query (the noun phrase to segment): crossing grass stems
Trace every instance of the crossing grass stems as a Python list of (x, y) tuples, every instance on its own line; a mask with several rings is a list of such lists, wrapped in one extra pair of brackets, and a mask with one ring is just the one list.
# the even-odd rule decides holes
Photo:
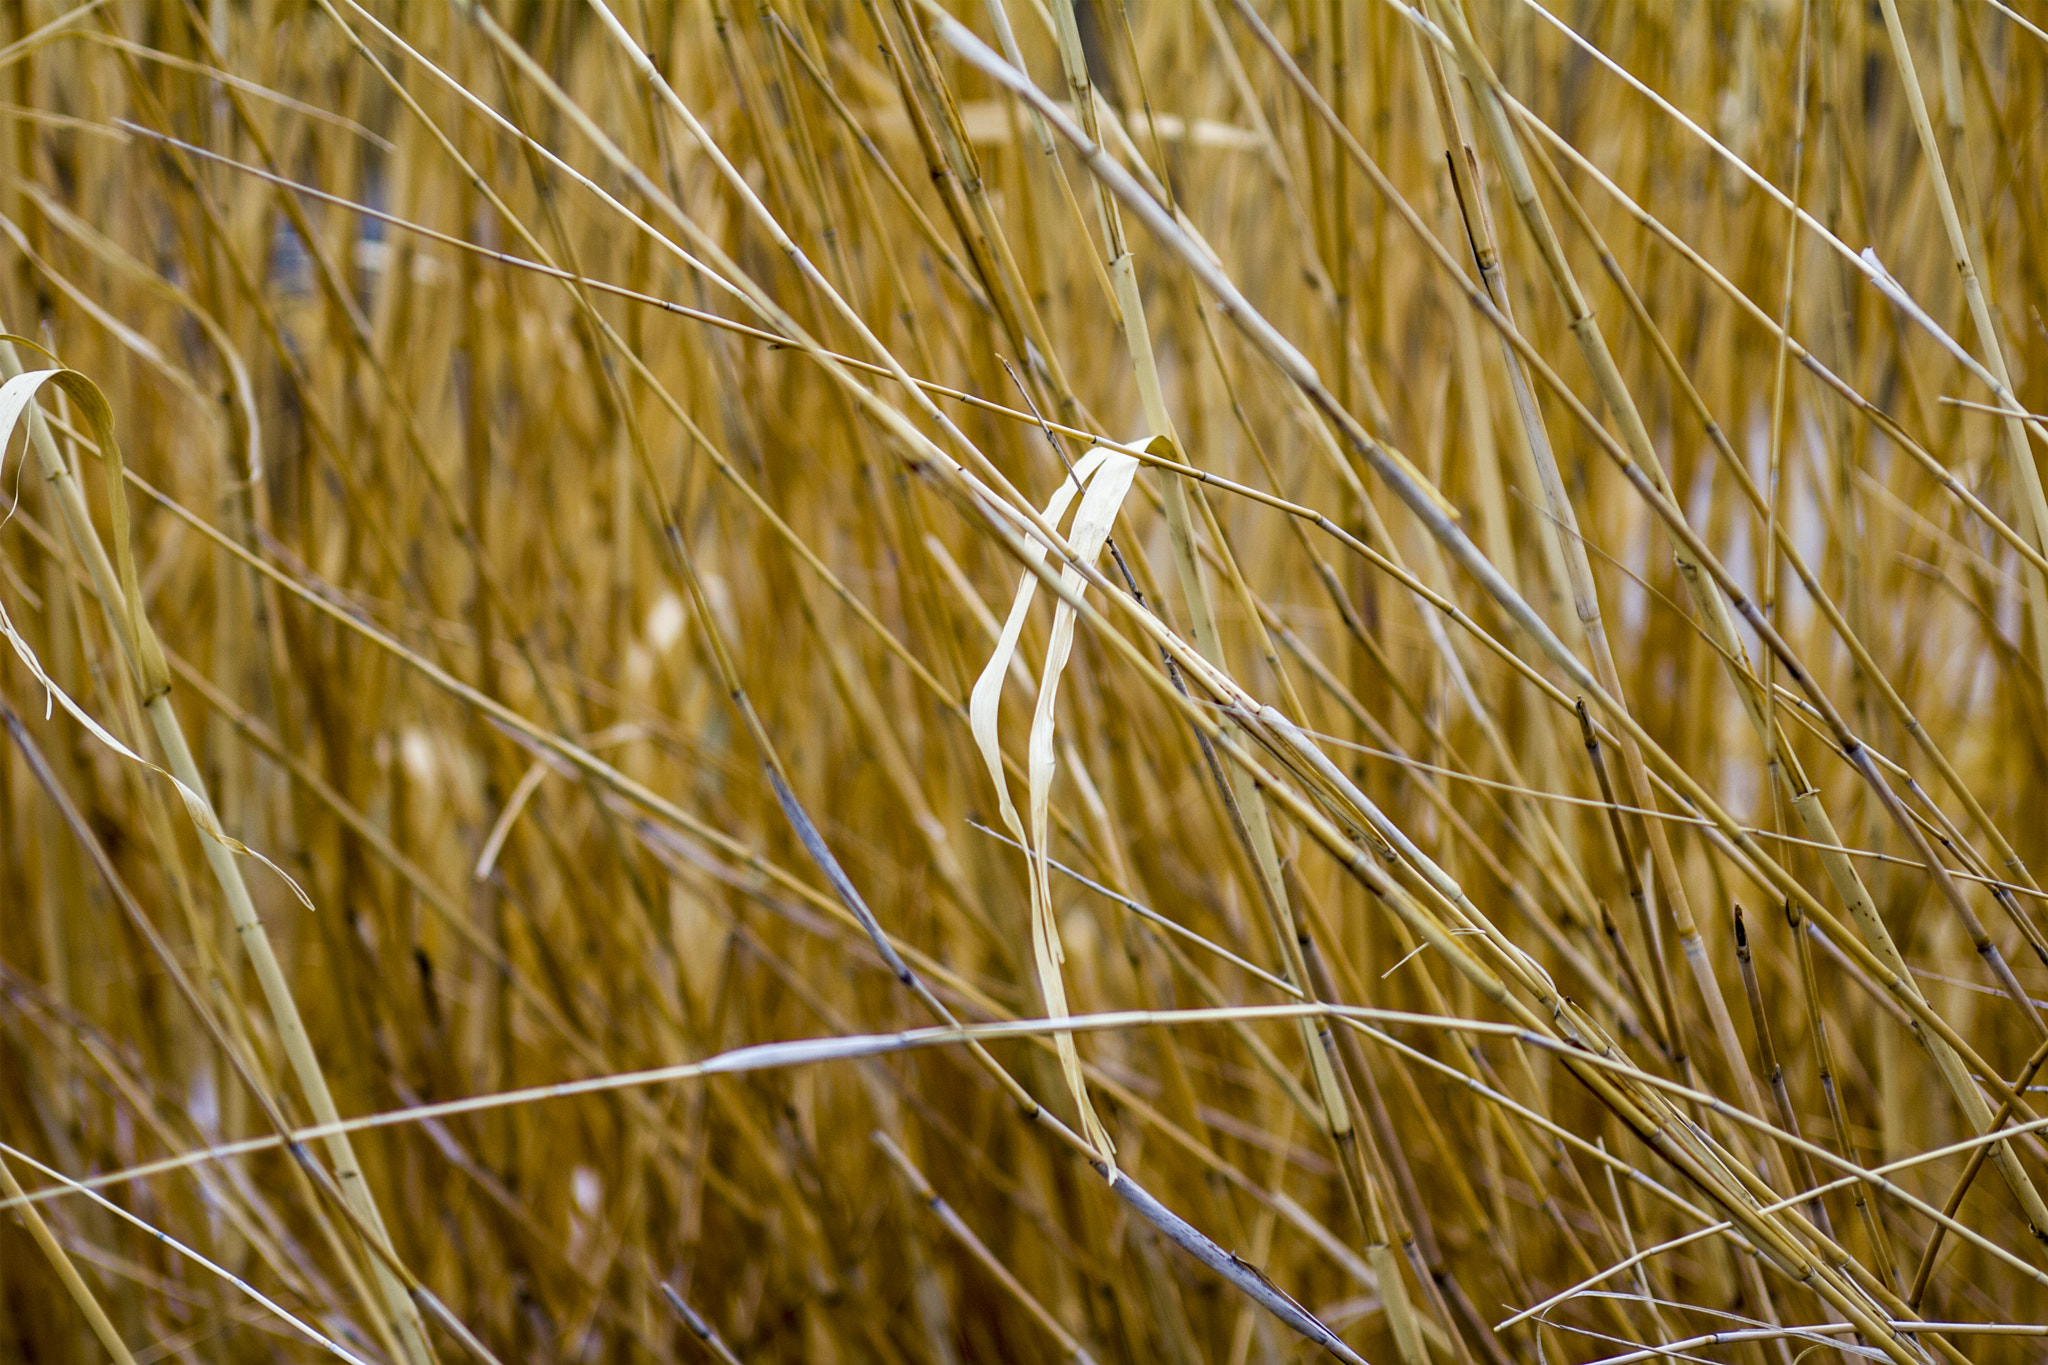
[(15, 0), (0, 19), (0, 720), (0, 1268), (0, 1354), (34, 1360), (1112, 1361), (1574, 1361), (2025, 1360), (2048, 1332), (2044, 838), (2048, 840), (2048, 343), (2040, 17), (1990, 0), (1547, 5), (1540, 0), (584, 0), (399, 4), (333, 0)]

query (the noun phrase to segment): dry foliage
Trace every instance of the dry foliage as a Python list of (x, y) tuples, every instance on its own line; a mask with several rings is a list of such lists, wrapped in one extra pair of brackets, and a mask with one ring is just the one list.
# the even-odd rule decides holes
[(2039, 8), (1993, 0), (1359, 0), (778, 0), (13, 0), (0, 53), (4, 753), (0, 766), (0, 1356), (29, 1360), (775, 1360), (933, 1365), (1002, 1359), (1453, 1362), (2037, 1358), (2048, 1291), (2041, 851), (2048, 834), (2048, 419), (2048, 37)]

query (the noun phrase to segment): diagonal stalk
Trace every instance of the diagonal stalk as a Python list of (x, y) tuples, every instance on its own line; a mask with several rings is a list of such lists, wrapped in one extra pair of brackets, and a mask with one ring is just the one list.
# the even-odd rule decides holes
[[(119, 630), (121, 647), (136, 677), (147, 714), (172, 774), (185, 788), (200, 843), (265, 996), (280, 1041), (312, 1115), (322, 1125), (337, 1123), (339, 1114), (287, 980), (256, 909), (234, 853), (208, 829), (220, 828), (205, 785), (169, 698), (171, 683), (168, 669), (138, 595), (131, 596), (132, 572), (120, 574), (91, 521), (82, 490), (33, 403), (28, 408), (30, 444), (42, 475), (50, 484), (73, 542), (85, 562), (102, 605)], [(346, 1132), (334, 1132), (324, 1143), (342, 1193), (368, 1233), (389, 1248), (389, 1237)], [(412, 1365), (426, 1365), (433, 1360), (419, 1311), (397, 1277), (372, 1252), (372, 1270), (384, 1301), (382, 1308), (396, 1326)], [(124, 499), (110, 428), (102, 438), (102, 458), (108, 460), (113, 498)], [(12, 342), (0, 341), (0, 375), (11, 381), (23, 372)], [(125, 515), (118, 515), (117, 535), (126, 530)]]

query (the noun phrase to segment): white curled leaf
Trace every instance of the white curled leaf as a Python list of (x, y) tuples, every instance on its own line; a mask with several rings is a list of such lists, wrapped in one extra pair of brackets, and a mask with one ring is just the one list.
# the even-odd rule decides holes
[[(1026, 542), (1033, 561), (1020, 578), (1018, 590), (995, 650), (976, 683), (970, 698), (970, 726), (996, 788), (1000, 815), (1011, 834), (1027, 852), (1034, 956), (1048, 1018), (1063, 1019), (1069, 1015), (1062, 970), (1064, 955), (1052, 906), (1046, 838), (1050, 790), (1056, 767), (1055, 720), (1058, 683), (1072, 650), (1076, 613), (1065, 600), (1058, 601), (1027, 748), (1029, 831), (1018, 818), (1003, 765), (998, 732), (1001, 689), (1038, 587), (1035, 569), (1048, 550), (1034, 539)], [(1045, 505), (1045, 520), (1056, 526), (1084, 483), (1087, 487), (1067, 539), (1080, 563), (1092, 564), (1101, 551), (1137, 471), (1139, 461), (1120, 452), (1097, 446), (1085, 454)], [(1076, 1102), (1084, 1135), (1113, 1173), (1114, 1145), (1092, 1107), (1071, 1033), (1054, 1035), (1063, 1073)], [(1062, 570), (1061, 585), (1076, 596), (1085, 591), (1085, 580), (1072, 562)]]
[[(1021, 577), (1012, 607), (1005, 621), (995, 651), (976, 682), (970, 696), (970, 728), (996, 786), (1000, 815), (1013, 837), (1023, 843), (1025, 834), (1009, 792), (998, 742), (998, 721), (1003, 674), (1009, 667), (1039, 583), (1032, 568), (1046, 557), (1047, 548), (1035, 538), (1026, 538), (1026, 553), (1031, 562)], [(1087, 480), (1109, 452), (1098, 447), (1086, 453), (1044, 506), (1045, 521), (1056, 525), (1080, 489), (1079, 481)]]

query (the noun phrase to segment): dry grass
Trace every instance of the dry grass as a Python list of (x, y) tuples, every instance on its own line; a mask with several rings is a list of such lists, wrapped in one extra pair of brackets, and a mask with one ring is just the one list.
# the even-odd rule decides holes
[(988, 0), (947, 17), (924, 0), (399, 4), (328, 0), (15, 0), (0, 36), (0, 322), (5, 386), (0, 799), (0, 1356), (29, 1360), (791, 1360), (926, 1365), (1006, 1359), (1431, 1362), (2038, 1358), (2048, 1286), (2043, 893), (2030, 868), (2048, 838), (2048, 420), (2047, 208), (2048, 15), (1990, 0), (1537, 5), (1537, 0)]

